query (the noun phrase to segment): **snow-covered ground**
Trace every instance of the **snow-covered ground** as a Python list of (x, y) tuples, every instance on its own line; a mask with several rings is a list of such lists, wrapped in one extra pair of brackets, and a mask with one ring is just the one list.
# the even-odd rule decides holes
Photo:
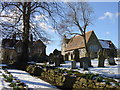
[[(89, 71), (84, 71), (83, 68), (80, 68), (80, 63), (77, 63), (77, 69), (73, 69), (76, 71), (78, 71), (82, 73), (95, 73), (102, 74), (104, 76), (115, 78), (120, 79), (120, 58), (119, 61), (116, 57), (115, 61), (116, 60), (117, 65), (109, 65), (107, 60), (105, 60), (105, 67), (97, 67), (98, 65), (98, 61), (97, 59), (93, 60), (91, 60), (93, 67), (91, 67), (90, 66)], [(51, 84), (48, 83), (36, 77), (31, 76), (31, 75), (24, 71), (20, 70), (12, 69), (8, 69), (9, 73), (10, 71), (12, 75), (18, 79), (23, 82), (27, 85), (28, 85), (29, 88), (35, 88), (33, 89), (38, 88), (36, 89), (41, 88), (53, 88), (55, 89), (56, 87), (51, 85)], [(0, 73), (0, 90), (4, 87), (8, 87), (9, 88), (8, 84), (10, 83), (5, 82), (3, 79), (2, 73)], [(62, 67), (60, 67), (58, 68), (71, 69), (71, 61), (65, 61), (65, 64), (61, 64)], [(0, 69), (1, 72), (4, 72), (2, 71), (4, 70)], [(0, 66), (4, 66), (2, 65), (0, 65)]]
[(4, 87), (10, 88), (8, 85), (10, 84), (6, 82), (3, 80), (2, 72), (1, 74), (0, 72), (0, 90), (5, 90), (2, 88), (6, 88)]
[[(12, 75), (19, 80), (23, 82), (30, 88), (34, 90), (35, 89), (49, 88), (51, 88), (54, 89), (52, 88), (57, 89), (55, 86), (53, 86), (50, 84), (36, 77), (31, 76), (31, 75), (24, 71), (20, 70), (12, 69), (8, 69), (9, 73), (10, 71)], [(0, 90), (4, 87), (5, 87), (9, 88), (8, 84), (10, 83), (5, 82), (3, 79), (2, 73), (0, 73)], [(3, 72), (2, 68), (0, 71)]]
[[(119, 62), (117, 58), (115, 58), (117, 65), (109, 65), (107, 60), (105, 60), (105, 67), (98, 67), (98, 60), (97, 59), (93, 60), (91, 60), (91, 62), (93, 66), (94, 67), (90, 67), (89, 70), (90, 71), (84, 71), (83, 68), (80, 68), (80, 63), (77, 63), (76, 66), (78, 68), (73, 70), (78, 71), (82, 73), (98, 73), (108, 77), (116, 78), (120, 78), (120, 59)], [(65, 64), (60, 64), (63, 66), (58, 68), (71, 69), (71, 61), (65, 61)]]

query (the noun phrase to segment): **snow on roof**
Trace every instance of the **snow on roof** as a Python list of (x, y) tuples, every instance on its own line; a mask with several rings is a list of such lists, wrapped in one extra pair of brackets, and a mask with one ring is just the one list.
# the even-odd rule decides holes
[(14, 49), (16, 48), (7, 46), (5, 48), (10, 49)]
[(102, 48), (110, 48), (109, 41), (107, 40), (99, 40), (100, 44), (101, 44)]
[(117, 47), (111, 42), (113, 41), (107, 40), (103, 40), (99, 39), (100, 45), (101, 43), (102, 48), (111, 49), (117, 49)]

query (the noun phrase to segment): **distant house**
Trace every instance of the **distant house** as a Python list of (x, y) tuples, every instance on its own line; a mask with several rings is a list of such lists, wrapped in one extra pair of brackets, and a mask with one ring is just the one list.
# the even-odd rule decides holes
[[(2, 56), (1, 56), (3, 61), (7, 62), (16, 61), (17, 60), (17, 56), (21, 55), (22, 53), (22, 41), (20, 40), (16, 40), (15, 38), (13, 39), (3, 39), (2, 42), (1, 50), (2, 52)], [(36, 40), (38, 41), (31, 41), (30, 40), (28, 49), (29, 55), (29, 59), (33, 61), (40, 62), (42, 61), (40, 60), (39, 57), (44, 54), (45, 56), (46, 54), (46, 45), (40, 40)]]
[[(79, 52), (79, 58), (84, 57), (85, 57), (86, 53), (84, 41), (83, 37), (80, 35), (76, 35), (70, 39), (68, 39), (65, 37), (64, 36), (62, 47), (62, 55), (65, 57), (63, 58), (67, 60), (71, 60), (73, 59), (75, 55), (74, 54), (74, 50), (76, 50), (76, 48)], [(114, 44), (109, 40), (99, 40), (95, 34), (94, 31), (89, 31), (87, 32), (86, 33), (86, 41), (88, 49), (90, 53), (91, 58), (95, 58), (97, 57), (97, 53), (99, 49), (104, 49), (108, 50), (112, 49), (116, 49)]]

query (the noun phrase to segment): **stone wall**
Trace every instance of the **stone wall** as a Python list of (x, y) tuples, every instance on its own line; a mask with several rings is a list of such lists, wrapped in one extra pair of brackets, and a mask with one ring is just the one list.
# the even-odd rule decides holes
[[(118, 88), (119, 89), (120, 87), (118, 86), (113, 86), (111, 83), (112, 80), (110, 80), (106, 78), (104, 78), (100, 76), (97, 74), (85, 74), (75, 71), (71, 71), (64, 69), (65, 70), (54, 68), (50, 68), (51, 67), (47, 68), (42, 68), (38, 70), (42, 70), (41, 71), (40, 73), (39, 71), (37, 75), (41, 76), (41, 77), (50, 81), (54, 83), (55, 86), (58, 86), (62, 88), (63, 89), (67, 88), (72, 89), (88, 88), (111, 88), (113, 89), (114, 87), (114, 89)], [(34, 75), (36, 75), (33, 73), (37, 72), (38, 68), (37, 70), (31, 73)], [(31, 68), (35, 67), (36, 66), (31, 66)]]

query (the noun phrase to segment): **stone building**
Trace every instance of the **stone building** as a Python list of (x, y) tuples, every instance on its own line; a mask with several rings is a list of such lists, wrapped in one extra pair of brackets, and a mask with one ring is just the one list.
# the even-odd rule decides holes
[[(17, 40), (14, 38), (12, 39), (3, 39), (2, 42), (1, 49), (2, 53), (2, 57), (1, 55), (3, 62), (9, 63), (7, 62), (13, 62), (17, 60), (17, 56), (21, 55), (22, 53), (22, 41), (21, 40)], [(38, 41), (31, 41), (30, 40), (28, 49), (29, 55), (29, 60), (31, 61), (40, 62), (43, 60), (40, 60), (40, 56), (43, 55), (45, 56), (46, 54), (46, 45), (40, 40), (36, 40)]]
[[(70, 39), (68, 39), (64, 36), (63, 40), (62, 49), (62, 55), (63, 55), (65, 60), (73, 60), (75, 55), (74, 52), (76, 50), (78, 50), (79, 56), (79, 58), (85, 57), (86, 53), (84, 41), (83, 37), (80, 35), (76, 35)], [(105, 49), (107, 52), (111, 49), (115, 50), (115, 54), (116, 52), (116, 48), (114, 44), (109, 40), (99, 40), (94, 32), (95, 31), (89, 31), (87, 32), (86, 33), (86, 41), (89, 53), (90, 53), (90, 57), (92, 58), (96, 58), (97, 57), (97, 53), (99, 49), (103, 49), (101, 50)]]

